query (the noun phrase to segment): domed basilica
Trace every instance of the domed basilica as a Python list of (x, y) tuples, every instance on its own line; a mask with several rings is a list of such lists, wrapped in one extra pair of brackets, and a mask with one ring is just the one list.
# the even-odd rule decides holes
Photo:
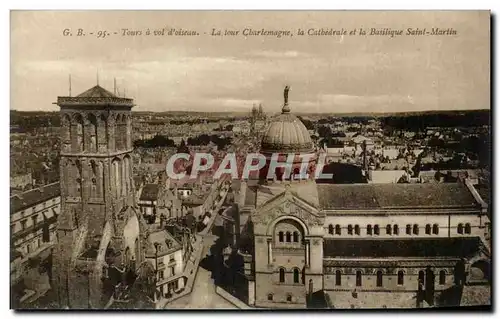
[[(235, 234), (233, 251), (242, 260), (238, 288), (244, 290), (242, 299), (250, 305), (259, 308), (303, 308), (315, 306), (337, 308), (412, 308), (456, 302), (444, 297), (459, 286), (465, 292), (467, 286), (474, 284), (488, 286), (489, 248), (484, 238), (488, 235), (487, 206), (469, 183), (415, 184), (316, 184), (313, 174), (299, 174), (304, 156), (309, 160), (308, 173), (318, 164), (315, 146), (302, 122), (292, 114), (288, 101), (288, 88), (286, 86), (282, 111), (269, 126), (262, 140), (260, 152), (268, 159), (258, 181), (250, 180), (242, 183), (236, 198), (238, 208), (232, 224)], [(295, 154), (291, 172), (275, 165), (271, 159), (276, 158), (283, 160), (290, 153)]]

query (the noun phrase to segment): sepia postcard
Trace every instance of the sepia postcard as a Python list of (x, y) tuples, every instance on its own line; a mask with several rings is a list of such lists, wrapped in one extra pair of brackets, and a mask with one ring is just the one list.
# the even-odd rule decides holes
[(490, 11), (11, 11), (10, 194), (10, 297), (12, 309), (124, 310), (217, 309), (257, 310), (262, 309), (411, 309), (418, 311), (429, 308), (491, 310), (491, 173)]

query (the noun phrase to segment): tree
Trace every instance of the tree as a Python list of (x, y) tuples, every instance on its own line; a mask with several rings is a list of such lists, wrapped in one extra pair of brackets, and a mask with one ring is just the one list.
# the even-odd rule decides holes
[(318, 127), (318, 135), (323, 138), (326, 138), (331, 137), (332, 133), (332, 131), (330, 127), (328, 126), (322, 125)]
[(302, 118), (304, 117), (298, 116), (297, 116), (300, 121), (301, 119), (301, 121), (308, 130), (314, 130), (314, 123), (313, 125), (312, 121)]

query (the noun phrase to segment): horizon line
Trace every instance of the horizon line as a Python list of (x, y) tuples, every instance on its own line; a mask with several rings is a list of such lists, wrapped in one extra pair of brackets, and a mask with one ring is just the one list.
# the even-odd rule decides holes
[[(296, 114), (319, 115), (324, 115), (328, 114), (333, 115), (343, 115), (358, 114), (375, 115), (394, 114), (417, 113), (442, 112), (460, 112), (483, 111), (487, 111), (491, 112), (491, 108), (479, 108), (475, 109), (430, 109), (426, 110), (390, 111), (385, 112), (377, 111), (341, 112), (292, 112), (292, 114)], [(194, 111), (186, 110), (166, 110), (162, 111), (144, 110), (135, 110), (131, 109), (132, 113), (173, 113), (177, 112), (188, 113), (225, 114), (238, 113), (245, 114), (250, 113), (251, 110), (247, 111), (202, 111), (192, 110)], [(41, 112), (50, 113), (61, 112), (58, 110), (22, 110), (10, 109), (10, 112)], [(281, 111), (271, 112), (265, 112), (264, 110), (264, 114), (277, 114)]]

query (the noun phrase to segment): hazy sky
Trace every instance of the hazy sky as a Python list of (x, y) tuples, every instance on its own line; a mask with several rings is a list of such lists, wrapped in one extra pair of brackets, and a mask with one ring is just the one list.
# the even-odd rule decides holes
[[(72, 75), (72, 94), (76, 95), (95, 85), (98, 70), (100, 85), (113, 92), (113, 78), (117, 79), (118, 88), (135, 99), (137, 111), (191, 110), (196, 111), (249, 111), (253, 103), (262, 103), (265, 111), (275, 112), (281, 109), (284, 85), (292, 86), (289, 95), (291, 110), (297, 112), (384, 112), (450, 109), (490, 109), (490, 12), (215, 12), (116, 11), (99, 12), (11, 12), (11, 110), (59, 110), (53, 103), (59, 96), (68, 95), (68, 74)], [(300, 28), (306, 31), (310, 28), (338, 29), (403, 28), (435, 28), (455, 28), (457, 36), (341, 36), (245, 37), (210, 37), (212, 28), (242, 30), (246, 28), (258, 29), (290, 30), (294, 33)], [(83, 37), (63, 37), (63, 29), (68, 28), (76, 34), (78, 27), (88, 33), (103, 30), (113, 33), (125, 28), (133, 30), (160, 29), (164, 27), (199, 31), (199, 37), (138, 36), (134, 37), (115, 35), (100, 39), (90, 35)]]

